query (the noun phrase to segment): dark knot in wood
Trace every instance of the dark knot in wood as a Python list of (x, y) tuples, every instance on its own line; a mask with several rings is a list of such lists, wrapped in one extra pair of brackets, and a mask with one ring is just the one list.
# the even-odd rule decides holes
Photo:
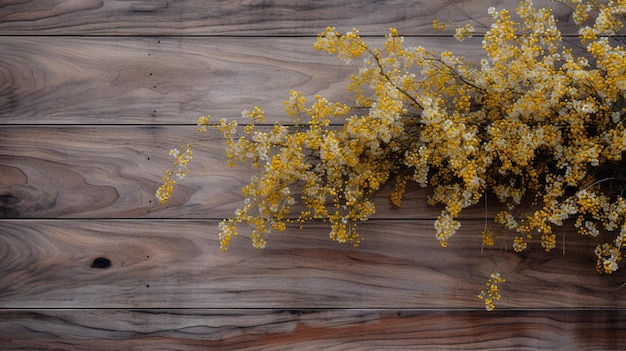
[(104, 269), (109, 268), (111, 265), (111, 261), (108, 259), (103, 257), (99, 257), (94, 259), (91, 265), (91, 268)]

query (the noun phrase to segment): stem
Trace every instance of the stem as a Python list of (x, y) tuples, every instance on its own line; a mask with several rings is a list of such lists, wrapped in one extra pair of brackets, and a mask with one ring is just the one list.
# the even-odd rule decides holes
[(446, 68), (458, 79), (464, 84), (465, 84), (484, 94), (486, 91), (482, 88), (479, 87), (465, 79), (465, 77), (460, 74), (450, 66), (445, 63), (440, 59), (434, 56), (432, 56), (432, 58), (426, 60), (430, 60), (435, 61), (440, 63)]
[(384, 70), (383, 66), (382, 65), (378, 56), (375, 52), (371, 51), (368, 47), (368, 51), (374, 58), (381, 74), (390, 84), (404, 95), (414, 103), (418, 108), (422, 110), (424, 109), (422, 105), (412, 96), (406, 91), (393, 82), (392, 80)]

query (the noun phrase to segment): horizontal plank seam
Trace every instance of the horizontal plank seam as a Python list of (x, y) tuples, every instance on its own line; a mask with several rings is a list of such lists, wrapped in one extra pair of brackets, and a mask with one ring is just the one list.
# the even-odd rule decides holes
[[(257, 38), (261, 39), (284, 38), (317, 38), (319, 34), (252, 34), (248, 35), (242, 34), (92, 34), (94, 35), (86, 34), (1, 34), (0, 38), (38, 37), (71, 38), (79, 38), (83, 37), (88, 38), (214, 38), (243, 39), (252, 39)], [(400, 33), (403, 37), (410, 38), (454, 38), (453, 34), (421, 34), (405, 35)], [(388, 33), (382, 33), (380, 34), (361, 34), (361, 38), (379, 38)], [(473, 34), (473, 37), (484, 37), (484, 33)]]
[[(0, 122), (0, 128), (38, 128), (66, 128), (70, 127), (83, 128), (106, 127), (117, 127), (121, 128), (134, 127), (189, 127), (197, 128), (197, 123), (191, 118), (189, 123), (108, 123), (97, 124), (91, 123), (35, 123), (31, 124), (19, 123), (4, 123)], [(260, 127), (267, 127), (269, 128), (274, 127), (275, 123), (255, 123), (255, 126)], [(340, 127), (345, 124), (340, 123), (329, 123), (329, 127)], [(280, 123), (282, 126), (294, 127), (297, 125), (293, 123)], [(235, 118), (241, 120), (241, 116), (233, 116), (230, 118)], [(207, 126), (217, 126), (217, 123), (211, 123)], [(303, 122), (300, 126), (307, 126)]]
[[(13, 38), (26, 37), (35, 38), (39, 37), (70, 38), (208, 38), (249, 39), (257, 38), (261, 39), (282, 38), (317, 38), (319, 34), (251, 34), (249, 35), (241, 34), (149, 34), (57, 34), (0, 34), (0, 38)], [(405, 38), (454, 38), (454, 34), (406, 34), (398, 33)], [(388, 33), (383, 33), (379, 34), (361, 34), (361, 38), (379, 38), (384, 36)], [(562, 34), (561, 38), (578, 38), (579, 34)], [(484, 38), (486, 33), (474, 33), (471, 37), (480, 38)]]
[[(92, 35), (86, 34), (2, 34), (0, 38), (19, 38), (23, 37), (34, 38), (40, 37), (51, 38), (214, 38), (237, 39), (251, 39), (296, 38), (317, 38), (318, 34), (301, 34), (297, 35), (285, 34), (266, 35), (260, 34), (252, 35), (232, 34), (234, 35), (224, 34), (151, 34), (147, 35), (139, 34), (96, 34)], [(444, 34), (440, 35), (434, 34), (410, 35), (399, 34), (406, 38), (453, 38), (453, 35)], [(379, 34), (361, 34), (361, 38), (378, 38), (382, 37), (387, 33)], [(476, 34), (472, 37), (484, 37), (484, 34)]]
[[(29, 221), (36, 222), (56, 221), (60, 222), (64, 221), (89, 222), (123, 222), (127, 221), (142, 222), (209, 222), (222, 221), (224, 217), (184, 218), (169, 218), (165, 217), (155, 218), (132, 217), (114, 218), (99, 218), (95, 217), (89, 218), (74, 217), (52, 218), (0, 218), (0, 223), (5, 222), (25, 222)], [(366, 221), (358, 222), (362, 225), (367, 225), (368, 222), (382, 222), (415, 221), (435, 221), (437, 217), (404, 217), (400, 218), (396, 217), (382, 217), (378, 218), (370, 218)], [(486, 218), (458, 218), (462, 222), (484, 222)], [(304, 227), (311, 223), (326, 223), (322, 220), (304, 223)], [(298, 226), (298, 223), (294, 223), (293, 226)], [(491, 217), (487, 217), (487, 220), (491, 220)], [(297, 219), (294, 216), (292, 220)]]
[[(253, 311), (257, 312), (266, 311), (274, 311), (278, 312), (287, 311), (315, 312), (332, 311), (364, 311), (373, 312), (396, 311), (429, 312), (478, 312), (482, 311), (488, 313), (484, 308), (432, 308), (390, 307), (337, 308), (313, 308), (307, 307), (299, 308), (295, 307), (283, 308), (252, 307), (248, 308), (224, 307), (218, 307), (214, 308), (206, 307), (177, 307), (173, 308), (163, 307), (152, 308), (132, 307), (65, 307), (61, 308), (55, 307), (0, 307), (0, 312), (15, 311)], [(616, 312), (626, 311), (626, 307), (564, 307), (562, 308), (557, 307), (553, 308), (497, 308), (495, 312), (580, 312), (605, 311)]]

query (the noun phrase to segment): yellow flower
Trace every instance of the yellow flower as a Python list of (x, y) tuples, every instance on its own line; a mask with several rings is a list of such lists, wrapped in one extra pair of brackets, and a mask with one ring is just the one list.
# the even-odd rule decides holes
[(493, 246), (494, 244), (494, 240), (495, 236), (493, 232), (491, 230), (485, 229), (482, 233), (482, 238), (483, 238), (482, 242), (484, 246)]
[(501, 277), (500, 273), (494, 271), (490, 276), (486, 284), (486, 288), (477, 296), (485, 302), (485, 307), (487, 311), (492, 311), (495, 307), (495, 302), (501, 300), (501, 295), (499, 291), (499, 284), (504, 283), (505, 279)]
[(434, 20), (433, 23), (433, 29), (441, 31), (445, 30), (447, 26), (447, 24), (443, 23), (439, 20)]
[(198, 131), (201, 132), (206, 132), (207, 130), (210, 117), (211, 116), (202, 116), (204, 117), (199, 117), (197, 121)]

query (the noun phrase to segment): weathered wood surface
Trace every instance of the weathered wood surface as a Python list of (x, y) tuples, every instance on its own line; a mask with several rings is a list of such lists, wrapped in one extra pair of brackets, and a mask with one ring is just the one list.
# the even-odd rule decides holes
[[(543, 252), (539, 244), (535, 242), (526, 254), (520, 255), (510, 251), (511, 234), (504, 234), (493, 248), (487, 248), (481, 253), (482, 221), (467, 221), (445, 249), (440, 247), (431, 221), (373, 220), (360, 224), (360, 231), (366, 240), (357, 248), (331, 242), (328, 237), (329, 227), (323, 223), (267, 235), (268, 248), (261, 250), (253, 249), (245, 233), (234, 239), (230, 251), (221, 253), (217, 242), (218, 220), (1, 220), (0, 225), (0, 308), (7, 308), (297, 308), (453, 308), (480, 308), (480, 300), (475, 296), (483, 289), (488, 275), (496, 268), (508, 281), (502, 285), (503, 300), (499, 308), (624, 308), (625, 275), (622, 271), (608, 277), (596, 274), (594, 248), (598, 241), (581, 237), (569, 231), (563, 231), (558, 239), (558, 248), (549, 253)], [(108, 259), (110, 266), (102, 263), (98, 258)]]
[[(33, 126), (0, 127), (0, 218), (208, 218), (219, 219), (232, 216), (236, 208), (243, 205), (241, 187), (248, 183), (255, 170), (245, 165), (235, 168), (227, 167), (222, 137), (216, 130), (200, 135), (194, 126), (67, 126), (55, 127)], [(414, 184), (409, 186), (401, 207), (393, 206), (389, 200), (394, 181), (389, 183), (373, 200), (377, 207), (376, 218), (434, 219), (443, 208), (429, 206), (426, 201), (431, 190)], [(194, 159), (190, 165), (191, 174), (175, 188), (173, 198), (164, 205), (160, 204), (154, 195), (167, 168), (171, 166), (173, 158), (168, 156), (169, 150), (189, 140), (200, 142), (195, 148)], [(491, 218), (503, 207), (491, 196), (486, 205), (482, 203), (462, 212), (462, 218)], [(298, 207), (294, 207), (295, 217), (299, 212)]]
[[(301, 91), (308, 97), (320, 94), (334, 101), (350, 103), (354, 100), (346, 88), (351, 74), (358, 72), (358, 62), (348, 65), (325, 53), (314, 50), (312, 38), (137, 38), (101, 37), (97, 38), (65, 37), (52, 39), (45, 37), (7, 37), (0, 39), (0, 82), (4, 86), (0, 91), (0, 124), (194, 124), (197, 117), (209, 114), (217, 118), (239, 118), (242, 110), (258, 106), (264, 109), (269, 123), (289, 121), (284, 112), (283, 102), (291, 89)], [(424, 47), (435, 52), (450, 50), (463, 55), (470, 61), (477, 62), (484, 56), (480, 38), (473, 38), (460, 42), (453, 38), (405, 38), (406, 45)], [(368, 43), (375, 47), (383, 45), (381, 38), (369, 38)], [(577, 39), (568, 38), (567, 42), (578, 51)]]
[(0, 310), (0, 342), (6, 349), (53, 350), (198, 350), (388, 350), (406, 349), (433, 350), (469, 349), (492, 350), (512, 349), (517, 350), (620, 350), (626, 345), (626, 314), (625, 310), (497, 311), (484, 318), (484, 312), (456, 310), (448, 311), (418, 310), (377, 310), (367, 309), (345, 310), (183, 310), (174, 312), (170, 310), (36, 310)]
[[(331, 0), (310, 0), (298, 1), (286, 0), (268, 1), (264, 0), (238, 1), (215, 0), (151, 1), (79, 0), (70, 1), (57, 0), (4, 0), (0, 6), (0, 35), (239, 35), (266, 36), (289, 35), (315, 35), (328, 26), (336, 26), (346, 31), (356, 27), (364, 34), (381, 34), (393, 25), (406, 35), (438, 35), (443, 34), (432, 29), (432, 21), (437, 18), (443, 22), (450, 21), (450, 28), (467, 23), (473, 24), (478, 32), (484, 32), (491, 19), (487, 12), (489, 6), (514, 10), (518, 2), (510, 0), (477, 1), (459, 0), (434, 1), (352, 0), (339, 2)], [(549, 0), (538, 0), (538, 5), (553, 7), (556, 15), (568, 32), (575, 32), (572, 26), (569, 7), (560, 2)]]
[[(260, 106), (266, 111), (268, 122), (286, 121), (283, 103), (291, 89), (301, 91), (310, 97), (318, 93), (333, 100), (348, 103), (354, 100), (346, 88), (350, 75), (358, 72), (358, 63), (348, 65), (325, 53), (313, 49), (314, 38), (104, 38), (65, 37), (52, 39), (45, 37), (10, 37), (0, 39), (0, 78), (3, 88), (0, 92), (0, 124), (194, 124), (197, 117), (209, 114), (216, 117), (240, 117), (242, 110)], [(466, 55), (475, 57), (482, 54), (479, 37), (461, 44), (453, 38), (407, 38), (407, 44), (428, 47), (437, 52), (445, 49), (460, 50)], [(372, 45), (382, 45), (381, 38), (371, 39)]]
[[(292, 89), (350, 102), (345, 86), (356, 69), (312, 48), (315, 35), (329, 25), (344, 31), (357, 27), (367, 36), (382, 36), (390, 26), (397, 27), (408, 45), (422, 45), (435, 51), (452, 50), (475, 60), (481, 55), (480, 36), (461, 43), (450, 37), (457, 24), (472, 23), (479, 34), (486, 30), (488, 6), (515, 8), (514, 0), (448, 1), (222, 1), (8, 0), (0, 2), (0, 218), (0, 298), (0, 349), (85, 350), (174, 349), (178, 350), (459, 349), (625, 349), (624, 270), (608, 277), (595, 274), (595, 240), (579, 237), (570, 230), (559, 231), (558, 248), (546, 254), (536, 245), (524, 255), (510, 252), (511, 233), (503, 233), (495, 247), (481, 251), (481, 230), (498, 208), (494, 201), (466, 211), (462, 229), (443, 250), (434, 237), (433, 221), (440, 209), (425, 206), (426, 189), (412, 188), (402, 209), (390, 207), (387, 187), (377, 198), (377, 218), (360, 225), (365, 240), (359, 248), (331, 243), (325, 223), (269, 235), (267, 250), (253, 250), (245, 234), (234, 240), (229, 253), (218, 252), (217, 224), (240, 204), (239, 190), (252, 173), (225, 167), (221, 142), (216, 134), (205, 134), (190, 175), (167, 206), (158, 206), (153, 195), (169, 162), (168, 149), (195, 137), (194, 118), (209, 113), (215, 117), (238, 118), (242, 110), (258, 105), (268, 111), (269, 121), (282, 120), (282, 101)], [(485, 312), (476, 296), (494, 268), (508, 279), (501, 287), (504, 298), (495, 314)], [(575, 34), (567, 7), (558, 1), (542, 0), (541, 4), (552, 5), (566, 34)], [(450, 21), (448, 31), (432, 31), (432, 20)], [(377, 46), (381, 38), (367, 38)]]

